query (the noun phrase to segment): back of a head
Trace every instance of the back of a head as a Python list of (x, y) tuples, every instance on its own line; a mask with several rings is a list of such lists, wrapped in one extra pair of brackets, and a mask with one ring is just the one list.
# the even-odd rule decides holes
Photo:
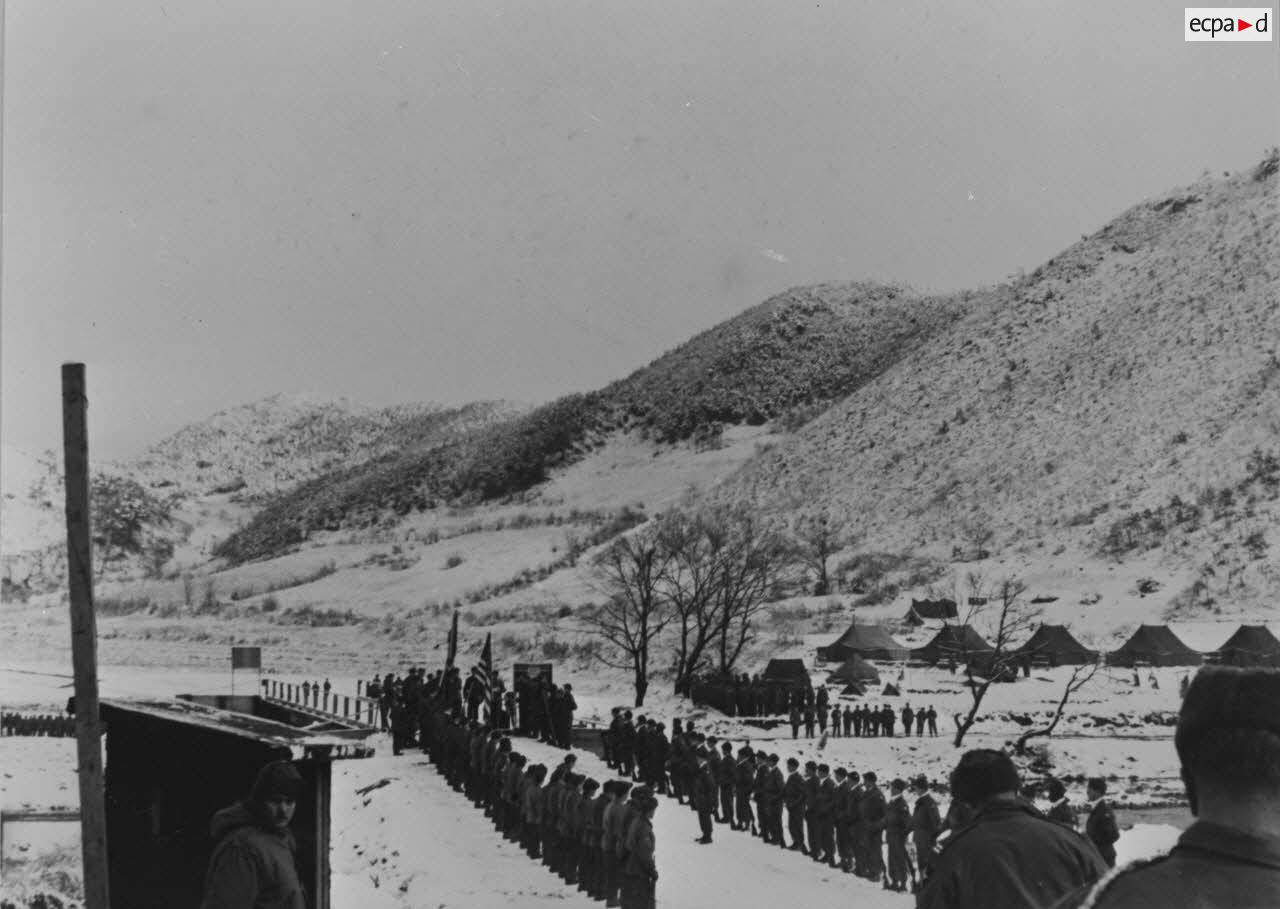
[(1197, 812), (1200, 797), (1210, 791), (1232, 799), (1257, 798), (1280, 799), (1280, 670), (1216, 666), (1201, 669), (1190, 684), (1183, 701), (1175, 741), (1192, 811)]
[(953, 798), (975, 807), (984, 805), (1001, 795), (1017, 793), (1020, 788), (1020, 778), (1010, 757), (1002, 751), (990, 749), (975, 749), (964, 754), (951, 774), (950, 787)]

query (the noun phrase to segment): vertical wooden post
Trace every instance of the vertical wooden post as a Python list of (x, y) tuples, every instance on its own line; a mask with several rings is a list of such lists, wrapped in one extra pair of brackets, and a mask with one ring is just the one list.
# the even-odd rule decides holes
[(65, 492), (71, 636), (74, 683), (84, 885), (85, 909), (108, 909), (109, 903), (104, 783), (96, 667), (96, 620), (93, 601), (89, 466), (86, 411), (87, 407), (84, 364), (68, 363), (62, 366)]
[(348, 718), (350, 707), (350, 700), (349, 696), (344, 696), (343, 707), (343, 714), (344, 719)]

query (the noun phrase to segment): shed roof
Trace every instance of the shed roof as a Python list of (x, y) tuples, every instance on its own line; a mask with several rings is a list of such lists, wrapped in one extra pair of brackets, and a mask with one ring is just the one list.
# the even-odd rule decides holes
[(288, 750), (293, 760), (308, 758), (325, 758), (336, 759), (372, 756), (374, 749), (364, 741), (374, 730), (368, 729), (314, 730), (240, 712), (221, 709), (192, 701), (164, 699), (105, 700), (101, 703), (104, 719), (109, 722), (113, 711), (156, 723), (186, 726), (249, 740), (272, 748)]

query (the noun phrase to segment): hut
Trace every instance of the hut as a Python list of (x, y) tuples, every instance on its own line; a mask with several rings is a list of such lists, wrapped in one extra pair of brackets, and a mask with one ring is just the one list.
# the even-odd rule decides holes
[(184, 696), (175, 700), (102, 701), (99, 712), (106, 731), (105, 796), (110, 888), (113, 904), (141, 909), (199, 905), (208, 860), (214, 846), (208, 827), (214, 813), (245, 796), (260, 766), (275, 760), (293, 761), (305, 783), (291, 827), (297, 842), (297, 863), (309, 907), (329, 909), (330, 782), (332, 760), (365, 757), (374, 752), (364, 741), (375, 730), (331, 721), (316, 729), (296, 724), (315, 720), (264, 698), (245, 696), (237, 698)]
[(767, 684), (785, 685), (786, 687), (805, 688), (811, 687), (810, 677), (801, 659), (771, 659), (761, 677), (761, 681)]
[(1211, 661), (1225, 665), (1245, 667), (1267, 667), (1280, 668), (1280, 640), (1264, 625), (1250, 626), (1242, 625), (1223, 645), (1211, 654)]
[(992, 653), (995, 649), (988, 643), (969, 625), (948, 625), (943, 626), (935, 636), (927, 644), (911, 651), (912, 657), (930, 664), (936, 664), (943, 661), (952, 661), (963, 663), (978, 657)]
[(880, 683), (880, 673), (873, 665), (855, 653), (833, 672), (828, 678), (828, 682), (833, 684), (874, 683)]
[(1202, 654), (1190, 648), (1175, 635), (1167, 625), (1141, 625), (1121, 647), (1107, 654), (1106, 660), (1107, 666), (1132, 667), (1139, 664), (1157, 666), (1188, 666), (1199, 665), (1203, 660)]
[(1042, 624), (1028, 641), (1018, 648), (1014, 653), (1029, 665), (1047, 665), (1051, 667), (1062, 665), (1085, 665), (1097, 662), (1099, 653), (1084, 646), (1075, 638), (1065, 626)]
[(937, 620), (946, 621), (958, 618), (958, 609), (955, 601), (947, 598), (933, 600), (920, 600), (912, 599), (911, 605), (903, 619), (905, 623), (916, 626), (924, 625), (927, 620)]
[(894, 640), (887, 631), (879, 626), (860, 624), (855, 622), (838, 638), (828, 646), (818, 648), (818, 659), (831, 662), (844, 661), (855, 655), (868, 659), (886, 661), (905, 661), (909, 656), (910, 650)]

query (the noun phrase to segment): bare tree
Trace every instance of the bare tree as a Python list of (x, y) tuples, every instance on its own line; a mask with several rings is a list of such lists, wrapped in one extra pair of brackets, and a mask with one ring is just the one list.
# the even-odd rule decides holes
[(709, 517), (724, 540), (717, 548), (715, 596), (719, 603), (717, 632), (720, 674), (731, 673), (744, 647), (753, 639), (758, 615), (767, 603), (779, 598), (791, 577), (794, 562), (794, 550), (789, 540), (775, 526), (761, 520), (749, 507), (738, 505), (718, 509)]
[(963, 662), (967, 685), (971, 698), (969, 710), (963, 718), (957, 716), (953, 747), (960, 747), (965, 736), (975, 723), (988, 690), (996, 681), (1014, 681), (1017, 676), (1018, 655), (1014, 654), (1013, 641), (1024, 636), (1039, 619), (1040, 611), (1030, 606), (1024, 598), (1027, 586), (1022, 580), (1010, 577), (1001, 580), (989, 594), (984, 589), (981, 574), (969, 573), (968, 578), (968, 596), (963, 600), (969, 604), (964, 616), (964, 626), (970, 626), (979, 620), (990, 627), (989, 649), (980, 649), (968, 643), (961, 634), (953, 657)]
[(648, 686), (649, 664), (653, 643), (671, 619), (672, 614), (659, 592), (659, 585), (669, 559), (655, 531), (645, 528), (635, 533), (622, 536), (596, 557), (593, 569), (593, 581), (607, 597), (606, 602), (585, 620), (591, 632), (612, 646), (613, 654), (601, 654), (600, 659), (608, 665), (633, 671), (636, 708), (642, 707)]
[(1033, 738), (1051, 736), (1064, 713), (1067, 704), (1073, 695), (1092, 680), (1101, 666), (1101, 661), (1090, 664), (1075, 666), (1070, 677), (1067, 681), (1052, 717), (1047, 724), (1026, 731), (1015, 742), (1015, 751), (1019, 754), (1025, 754), (1027, 742)]
[(826, 509), (802, 513), (793, 523), (791, 531), (795, 544), (797, 557), (814, 576), (813, 595), (822, 597), (833, 591), (829, 572), (829, 561), (832, 556), (849, 544), (846, 522)]
[(715, 631), (719, 626), (719, 602), (715, 596), (716, 568), (719, 547), (723, 541), (701, 514), (689, 508), (664, 513), (658, 520), (658, 543), (666, 557), (660, 581), (661, 595), (671, 610), (678, 632), (675, 644), (675, 694), (688, 694), (693, 676), (702, 668)]

